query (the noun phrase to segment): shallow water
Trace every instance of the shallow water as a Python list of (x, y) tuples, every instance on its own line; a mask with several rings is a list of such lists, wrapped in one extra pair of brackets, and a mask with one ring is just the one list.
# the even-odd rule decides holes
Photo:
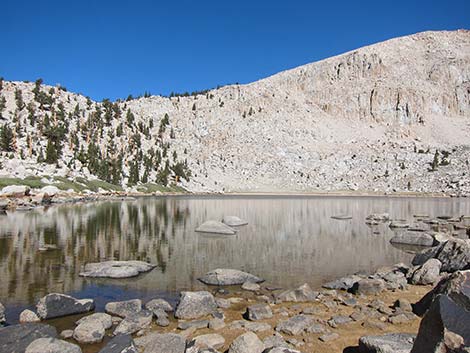
[[(139, 297), (146, 299), (159, 295), (174, 301), (181, 290), (208, 288), (197, 281), (197, 277), (214, 268), (234, 268), (247, 271), (264, 278), (272, 286), (293, 287), (306, 282), (316, 287), (329, 280), (359, 271), (372, 272), (381, 266), (410, 261), (413, 255), (391, 245), (389, 241), (394, 234), (387, 226), (369, 227), (364, 222), (367, 215), (374, 212), (389, 212), (392, 218), (413, 221), (413, 214), (426, 214), (432, 217), (443, 215), (457, 216), (470, 214), (470, 199), (349, 197), (324, 197), (198, 196), (186, 197), (141, 198), (135, 201), (92, 203), (56, 206), (27, 212), (15, 212), (0, 216), (0, 300), (7, 308), (8, 323), (15, 323), (20, 310), (36, 303), (40, 297), (52, 292), (69, 293), (79, 298), (96, 297), (98, 309), (102, 309), (106, 302)], [(78, 276), (82, 264), (110, 259), (151, 261), (159, 266), (152, 271), (131, 280), (85, 279)], [(196, 226), (208, 219), (221, 219), (223, 215), (236, 215), (248, 221), (249, 225), (239, 228), (235, 236), (215, 236), (194, 232)], [(55, 244), (59, 249), (41, 252), (37, 249), (45, 244)], [(335, 220), (330, 217), (339, 214), (350, 214), (351, 220)]]

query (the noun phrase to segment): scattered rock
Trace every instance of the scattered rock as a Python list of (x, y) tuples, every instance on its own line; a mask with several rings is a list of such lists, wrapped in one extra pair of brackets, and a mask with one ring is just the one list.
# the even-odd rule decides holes
[(258, 332), (267, 331), (272, 329), (271, 325), (267, 324), (268, 323), (252, 322), (247, 322), (244, 324), (244, 328), (247, 330), (254, 332)]
[(390, 217), (388, 213), (374, 213), (366, 217), (366, 220), (371, 220), (379, 222), (386, 222), (390, 220)]
[(21, 197), (28, 196), (30, 192), (30, 188), (29, 186), (21, 185), (8, 185), (10, 186), (6, 186), (2, 189), (1, 194), (7, 197)]
[(252, 291), (254, 292), (259, 291), (261, 287), (260, 286), (259, 284), (251, 282), (244, 282), (241, 288), (248, 291)]
[(232, 227), (236, 227), (246, 225), (249, 223), (247, 221), (243, 220), (236, 216), (224, 216), (222, 222), (228, 226)]
[(223, 319), (220, 319), (216, 318), (209, 321), (209, 328), (213, 330), (219, 330), (225, 327), (226, 325)]
[(213, 348), (215, 349), (222, 348), (225, 343), (225, 340), (221, 335), (217, 334), (204, 334), (206, 335), (201, 335), (194, 338), (193, 342), (196, 347), (201, 348)]
[(410, 302), (407, 299), (401, 298), (397, 300), (396, 300), (394, 304), (394, 308), (402, 312), (412, 312), (412, 306)]
[(255, 320), (259, 320), (268, 319), (273, 317), (273, 314), (271, 308), (268, 304), (254, 304), (256, 305), (252, 305), (247, 308), (247, 312), (246, 314), (248, 319), (253, 321)]
[(356, 282), (362, 279), (362, 277), (354, 275), (346, 277), (344, 277), (340, 278), (340, 279), (325, 283), (323, 286), (323, 288), (339, 290), (347, 290), (351, 289)]
[(385, 284), (383, 280), (379, 279), (362, 279), (357, 282), (356, 282), (352, 288), (353, 293), (358, 294), (370, 295), (377, 294), (381, 292), (385, 289)]
[(125, 334), (131, 334), (135, 333), (140, 330), (147, 327), (152, 323), (153, 313), (147, 310), (142, 310), (142, 311), (135, 313), (130, 314), (125, 317), (119, 324), (114, 331), (114, 335)]
[(276, 327), (276, 330), (290, 335), (297, 335), (301, 333), (313, 324), (314, 322), (313, 318), (309, 316), (301, 314), (294, 316), (287, 320), (279, 322)]
[(320, 341), (325, 342), (329, 342), (338, 339), (340, 337), (339, 334), (335, 333), (328, 333), (321, 335), (319, 338)]
[(228, 235), (233, 235), (236, 233), (234, 229), (231, 228), (227, 225), (223, 223), (218, 221), (211, 220), (205, 222), (198, 227), (195, 231), (197, 232), (210, 233)]
[(39, 322), (40, 320), (36, 313), (28, 309), (25, 309), (20, 313), (19, 320), (20, 323), (35, 322)]
[(252, 332), (247, 332), (237, 337), (232, 343), (229, 348), (228, 353), (262, 353), (264, 349), (264, 345), (262, 341), (258, 337), (257, 335)]
[(104, 329), (108, 329), (112, 327), (113, 324), (111, 316), (105, 313), (96, 313), (89, 315), (82, 318), (76, 322), (77, 326), (85, 322), (90, 321), (98, 321), (103, 325)]
[(188, 292), (182, 292), (180, 299), (175, 312), (175, 317), (181, 319), (195, 319), (212, 313), (217, 310), (217, 305), (213, 296), (213, 295), (206, 291), (191, 292), (187, 291)]
[(300, 351), (289, 348), (281, 347), (274, 347), (264, 351), (264, 353), (301, 353)]
[(132, 338), (130, 335), (118, 335), (110, 340), (105, 347), (101, 349), (98, 353), (138, 353), (137, 347), (136, 347)]
[(156, 334), (148, 335), (145, 339), (143, 346), (144, 348), (143, 353), (184, 353), (186, 348), (186, 340), (180, 335), (172, 333), (165, 334)]
[(209, 320), (198, 320), (196, 321), (189, 321), (179, 322), (178, 327), (178, 329), (183, 330), (192, 329), (196, 329), (194, 330), (200, 329), (207, 328), (209, 324)]
[(57, 293), (53, 293), (47, 295), (40, 300), (37, 305), (37, 312), (38, 316), (42, 319), (48, 319), (70, 315), (88, 312), (89, 311), (94, 310), (94, 301), (91, 299), (77, 299), (67, 295)]
[(35, 323), (26, 323), (24, 324), (13, 325), (4, 328), (0, 328), (0, 352), (24, 352), (29, 345), (31, 343), (37, 339), (42, 338), (57, 338), (57, 332), (55, 328), (47, 324)]
[(231, 304), (231, 302), (229, 300), (221, 298), (216, 298), (215, 300), (218, 307), (223, 309), (227, 309), (230, 308)]
[(412, 284), (424, 285), (431, 284), (435, 283), (440, 277), (440, 272), (442, 264), (438, 259), (433, 258), (428, 260), (419, 268), (413, 273), (411, 280)]
[(401, 333), (391, 333), (393, 334), (388, 334), (376, 336), (364, 336), (359, 339), (359, 351), (362, 353), (409, 353), (413, 346), (414, 340), (416, 336), (411, 334)]
[(166, 300), (160, 298), (151, 300), (145, 304), (145, 308), (151, 311), (162, 310), (166, 312), (171, 312), (174, 310), (171, 304), (169, 304)]
[(263, 282), (263, 279), (257, 277), (249, 273), (233, 269), (216, 269), (207, 273), (199, 279), (202, 283), (210, 285), (226, 286), (229, 285), (240, 285), (246, 282), (257, 283)]
[(81, 322), (75, 329), (73, 333), (73, 338), (78, 342), (84, 344), (84, 343), (88, 344), (101, 342), (103, 340), (105, 333), (105, 328), (100, 320), (96, 319), (89, 319)]
[(139, 299), (134, 299), (130, 300), (117, 302), (110, 302), (105, 305), (105, 309), (106, 313), (124, 318), (129, 315), (137, 313), (142, 310), (142, 301)]
[(280, 334), (276, 332), (274, 335), (266, 337), (263, 341), (264, 345), (266, 349), (273, 348), (289, 348), (291, 347), (284, 339)]
[(40, 189), (40, 193), (43, 193), (48, 195), (49, 196), (55, 196), (55, 195), (60, 193), (60, 189), (55, 186), (51, 185), (47, 185)]
[(153, 269), (156, 265), (145, 262), (139, 261), (105, 261), (107, 262), (93, 263), (85, 264), (84, 271), (78, 274), (83, 277), (100, 278), (125, 278), (134, 277), (140, 274), (140, 273), (147, 272)]
[(279, 302), (304, 302), (313, 301), (318, 297), (318, 292), (313, 291), (308, 284), (303, 284), (303, 285), (293, 290), (288, 290), (281, 293), (276, 296), (276, 300)]
[(59, 339), (47, 337), (48, 338), (40, 338), (35, 340), (29, 344), (24, 353), (83, 353), (80, 347), (76, 345)]

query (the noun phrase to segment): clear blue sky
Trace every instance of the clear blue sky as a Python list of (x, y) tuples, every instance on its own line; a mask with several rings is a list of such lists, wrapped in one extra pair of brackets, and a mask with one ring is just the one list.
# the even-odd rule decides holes
[(71, 91), (82, 93), (96, 99), (125, 97), (129, 94), (138, 95), (149, 90), (152, 94), (199, 90), (229, 83), (248, 83), (281, 71), (390, 38), (427, 30), (470, 28), (470, 0), (413, 1), (409, 0), (326, 1), (290, 0), (282, 1), (228, 0), (208, 1), (201, 0), (133, 1), (93, 1), (5, 0), (0, 4), (1, 14), (0, 75), (9, 80), (34, 80), (40, 77), (48, 84), (61, 84)]

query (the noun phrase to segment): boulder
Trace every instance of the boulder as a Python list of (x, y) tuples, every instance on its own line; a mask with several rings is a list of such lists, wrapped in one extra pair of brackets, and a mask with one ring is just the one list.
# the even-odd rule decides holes
[(263, 341), (264, 345), (266, 349), (275, 348), (291, 348), (291, 347), (284, 339), (282, 335), (276, 332), (274, 335), (266, 337)]
[[(411, 353), (418, 353), (465, 352), (464, 348), (470, 347), (470, 302), (462, 302), (456, 301), (448, 295), (439, 294), (434, 299), (430, 307), (421, 321), (417, 337)], [(468, 300), (468, 294), (469, 283), (467, 283), (467, 298)]]
[(206, 291), (191, 292), (187, 291), (181, 293), (181, 296), (175, 312), (175, 317), (179, 319), (195, 319), (206, 315), (211, 314), (217, 310), (217, 305), (213, 296), (213, 295)]
[(10, 186), (6, 186), (2, 189), (1, 194), (7, 197), (21, 197), (28, 196), (30, 192), (30, 188), (29, 186), (21, 185), (8, 185)]
[(421, 265), (429, 259), (435, 258), (442, 262), (441, 272), (454, 272), (460, 270), (465, 270), (470, 269), (470, 239), (452, 238), (438, 246), (416, 255), (412, 261), (413, 265)]
[(275, 296), (278, 302), (305, 302), (314, 301), (318, 295), (318, 292), (313, 291), (308, 284), (305, 283), (301, 286), (295, 289), (282, 292)]
[(360, 281), (356, 282), (352, 288), (353, 293), (357, 294), (361, 294), (368, 295), (378, 294), (384, 290), (385, 288), (385, 284), (383, 280), (379, 279), (372, 279), (369, 278), (365, 279), (361, 279)]
[(74, 344), (59, 339), (53, 338), (39, 338), (30, 343), (26, 349), (24, 353), (83, 353), (80, 347)]
[(168, 333), (166, 334), (154, 334), (148, 335), (142, 343), (143, 348), (143, 353), (185, 353), (186, 345), (186, 340), (180, 335), (172, 333)]
[(174, 310), (171, 304), (169, 304), (166, 300), (159, 298), (151, 300), (145, 304), (145, 308), (149, 310), (154, 312), (158, 310), (162, 310), (166, 312), (171, 312)]
[(411, 278), (411, 283), (417, 285), (415, 284), (422, 285), (426, 285), (435, 283), (440, 277), (440, 271), (442, 266), (441, 262), (437, 259), (432, 258), (428, 260), (419, 268), (414, 272)]
[(54, 196), (59, 193), (60, 193), (60, 189), (55, 186), (51, 185), (47, 185), (40, 189), (40, 193), (42, 193), (46, 194), (50, 196)]
[(424, 315), (431, 305), (431, 304), (438, 295), (445, 295), (455, 302), (460, 303), (464, 306), (470, 308), (470, 292), (468, 289), (470, 286), (470, 270), (465, 271), (458, 271), (449, 276), (445, 277), (430, 291), (419, 300), (413, 307), (414, 313), (420, 316)]
[(73, 338), (78, 342), (84, 344), (88, 344), (101, 342), (103, 340), (105, 333), (105, 328), (100, 320), (96, 319), (90, 319), (81, 322), (75, 329), (73, 334)]
[(393, 229), (396, 228), (408, 228), (410, 225), (408, 223), (401, 221), (392, 221), (389, 226), (389, 227)]
[(135, 345), (131, 335), (118, 335), (111, 339), (98, 353), (138, 353), (137, 347)]
[(195, 330), (200, 329), (207, 328), (209, 324), (209, 320), (197, 320), (195, 321), (187, 321), (179, 322), (177, 327), (181, 330), (193, 329)]
[(231, 344), (229, 348), (228, 353), (262, 353), (264, 349), (264, 345), (262, 341), (258, 337), (257, 335), (252, 332), (246, 332), (235, 339)]
[(37, 312), (38, 316), (42, 319), (48, 319), (70, 315), (78, 314), (83, 313), (94, 310), (95, 305), (93, 299), (77, 299), (67, 295), (63, 294), (56, 293), (52, 293), (47, 295), (40, 300), (37, 305)]
[(117, 302), (110, 302), (105, 305), (105, 309), (106, 313), (124, 318), (128, 315), (137, 313), (142, 310), (142, 301), (139, 299), (134, 299), (130, 300)]
[(410, 353), (413, 346), (414, 340), (416, 336), (411, 334), (401, 333), (392, 333), (390, 334), (381, 335), (375, 336), (364, 336), (359, 339), (359, 352), (362, 353)]
[(232, 227), (236, 227), (246, 225), (249, 223), (247, 221), (243, 220), (236, 216), (224, 216), (222, 222), (228, 226)]
[(150, 326), (153, 316), (153, 312), (146, 310), (142, 310), (142, 311), (135, 313), (130, 314), (125, 317), (119, 324), (114, 331), (114, 335), (128, 334), (132, 334), (137, 332), (144, 328)]
[(261, 288), (259, 284), (251, 282), (246, 282), (240, 287), (244, 290), (255, 292), (260, 290)]
[(287, 320), (279, 322), (276, 327), (276, 330), (290, 335), (298, 335), (311, 326), (314, 322), (313, 317), (306, 315), (301, 314), (292, 317)]
[(195, 231), (197, 232), (210, 233), (228, 235), (233, 235), (236, 233), (235, 230), (223, 223), (218, 221), (211, 220), (205, 222), (198, 227)]
[(108, 329), (112, 327), (113, 324), (111, 316), (105, 313), (96, 313), (89, 315), (82, 318), (76, 322), (77, 326), (85, 322), (90, 321), (97, 321), (101, 323), (103, 325), (104, 329)]
[(105, 261), (107, 262), (94, 263), (90, 263), (86, 264), (83, 271), (78, 274), (83, 277), (100, 278), (126, 278), (138, 276), (140, 273), (147, 272), (153, 269), (156, 265), (149, 263), (141, 261)]
[(246, 282), (259, 283), (264, 280), (249, 273), (238, 270), (232, 269), (216, 269), (207, 273), (199, 279), (202, 283), (210, 285), (226, 286), (227, 285), (240, 285)]
[(39, 322), (40, 320), (40, 319), (36, 313), (28, 309), (25, 309), (20, 313), (19, 320), (20, 323), (35, 322)]
[(405, 244), (409, 245), (424, 246), (432, 246), (434, 242), (434, 238), (430, 235), (426, 233), (419, 232), (413, 231), (413, 232), (410, 231), (398, 234), (397, 234), (389, 241), (392, 243)]
[(221, 348), (223, 347), (225, 343), (225, 338), (218, 334), (205, 334), (195, 337), (192, 343), (197, 347), (200, 348), (212, 348), (216, 349)]
[(248, 319), (253, 321), (258, 320), (260, 320), (272, 318), (273, 314), (271, 308), (268, 304), (256, 304), (249, 306), (247, 309), (246, 315)]
[(0, 352), (24, 352), (29, 345), (31, 343), (37, 339), (42, 338), (57, 338), (57, 332), (55, 328), (47, 324), (35, 323), (26, 323), (24, 324), (13, 325), (4, 328), (0, 328)]
[(370, 220), (380, 222), (386, 222), (390, 220), (390, 217), (388, 213), (374, 213), (366, 217), (366, 220)]

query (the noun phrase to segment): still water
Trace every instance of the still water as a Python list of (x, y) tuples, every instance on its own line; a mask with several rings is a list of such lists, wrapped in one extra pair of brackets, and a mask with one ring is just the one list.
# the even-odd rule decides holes
[[(385, 225), (370, 228), (364, 222), (367, 215), (374, 212), (388, 212), (392, 218), (412, 220), (413, 214), (444, 215), (458, 216), (470, 213), (470, 199), (418, 198), (341, 197), (222, 196), (200, 197), (180, 197), (140, 198), (135, 201), (90, 203), (57, 206), (26, 212), (13, 212), (0, 216), (0, 301), (14, 313), (37, 302), (40, 297), (52, 292), (68, 293), (80, 297), (95, 297), (99, 307), (108, 301), (139, 297), (145, 299), (159, 294), (173, 301), (180, 290), (207, 288), (196, 279), (213, 268), (233, 268), (247, 271), (263, 278), (271, 285), (286, 287), (296, 286), (306, 282), (316, 288), (328, 280), (359, 271), (372, 272), (381, 266), (410, 261), (413, 255), (392, 246), (389, 242), (394, 233)], [(110, 259), (148, 261), (159, 265), (152, 271), (131, 280), (85, 279), (78, 276), (82, 264)], [(240, 228), (235, 236), (216, 236), (197, 233), (193, 230), (205, 220), (214, 219), (219, 220), (225, 215), (235, 215), (247, 220), (250, 224)], [(350, 214), (352, 220), (335, 220), (330, 217), (339, 214)], [(45, 244), (57, 245), (57, 249), (44, 252), (37, 250)]]

